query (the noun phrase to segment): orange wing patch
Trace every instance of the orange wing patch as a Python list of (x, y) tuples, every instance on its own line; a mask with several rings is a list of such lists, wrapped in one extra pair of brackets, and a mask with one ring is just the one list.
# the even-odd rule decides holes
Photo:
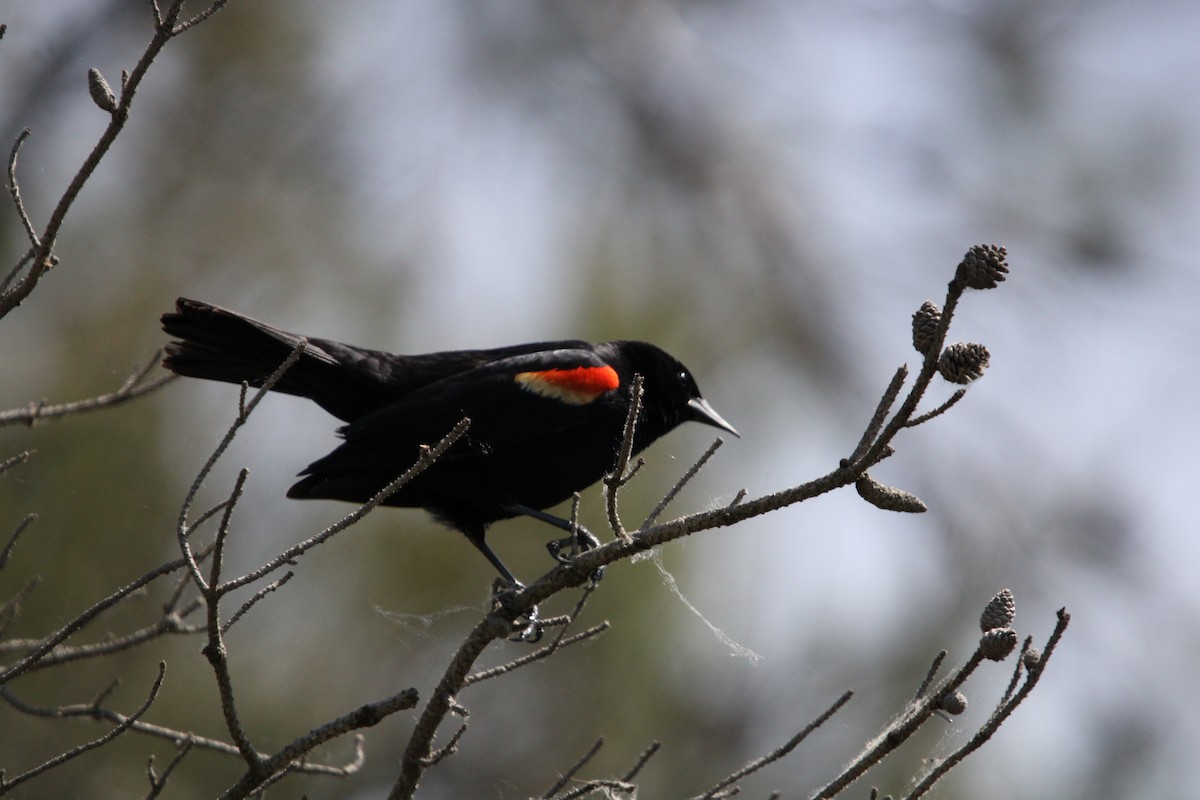
[(604, 392), (618, 388), (620, 384), (619, 377), (613, 368), (607, 365), (599, 367), (579, 367), (568, 369), (555, 369), (518, 373), (514, 379), (521, 387), (536, 394), (574, 405), (582, 405), (592, 402)]

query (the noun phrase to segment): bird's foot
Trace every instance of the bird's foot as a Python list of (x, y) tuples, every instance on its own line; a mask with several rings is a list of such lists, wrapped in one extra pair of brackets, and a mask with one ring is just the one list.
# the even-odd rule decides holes
[[(516, 616), (512, 621), (513, 631), (508, 637), (508, 641), (536, 643), (543, 637), (543, 629), (539, 611), (536, 605), (527, 611)], [(492, 598), (493, 610), (503, 609), (512, 610), (511, 602), (517, 593), (526, 588), (518, 581), (510, 581), (498, 577), (493, 585), (493, 593)]]
[[(578, 555), (601, 546), (598, 538), (585, 528), (581, 526), (576, 526), (574, 535), (550, 541), (546, 546), (549, 553), (559, 564), (567, 565), (571, 563)], [(597, 583), (603, 575), (603, 567), (594, 570), (591, 576), (592, 583)]]

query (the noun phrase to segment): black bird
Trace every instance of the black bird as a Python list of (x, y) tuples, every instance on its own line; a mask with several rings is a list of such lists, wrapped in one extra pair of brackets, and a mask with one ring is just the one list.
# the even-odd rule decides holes
[(346, 424), (337, 431), (345, 442), (307, 467), (287, 494), (293, 498), (322, 498), (364, 503), (414, 464), (421, 445), (437, 443), (463, 417), (471, 418), (468, 430), (436, 463), (386, 499), (385, 505), (424, 508), (445, 524), (462, 532), (512, 585), (518, 582), (484, 540), (490, 523), (525, 514), (570, 530), (568, 522), (540, 511), (567, 499), (613, 469), (630, 403), (629, 385), (636, 373), (644, 378), (643, 406), (632, 446), (636, 453), (683, 422), (697, 421), (738, 434), (702, 397), (685, 365), (656, 346), (641, 341), (614, 341), (596, 344), (575, 340), (529, 343), (502, 348), (399, 355), (289, 333), (219, 307), (180, 297), (174, 312), (162, 315), (163, 331), (178, 339), (167, 345), (164, 367), (180, 375), (260, 386), (302, 340), (307, 347), (273, 390), (309, 398)]

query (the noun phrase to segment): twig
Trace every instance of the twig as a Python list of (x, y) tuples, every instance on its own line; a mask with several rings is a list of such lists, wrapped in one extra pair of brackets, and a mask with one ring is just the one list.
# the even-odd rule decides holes
[[(221, 581), (221, 576), (224, 560), (224, 546), (227, 539), (232, 514), (243, 493), (245, 484), (249, 474), (245, 467), (239, 470), (229, 497), (225, 501), (218, 527), (213, 543), (213, 551), (208, 582), (199, 588), (206, 593), (210, 587), (218, 586)], [(215, 600), (220, 596), (206, 597), (206, 601), (210, 599)]]
[(433, 751), (423, 759), (423, 766), (427, 768), (436, 765), (450, 755), (456, 753), (458, 743), (468, 728), (470, 714), (466, 708), (457, 702), (452, 702), (449, 711), (459, 717), (462, 721), (459, 726), (449, 739), (446, 744)]
[(147, 395), (179, 377), (173, 374), (162, 375), (144, 383), (141, 382), (162, 357), (160, 350), (149, 363), (133, 371), (117, 391), (102, 395), (77, 401), (49, 405), (44, 401), (31, 402), (27, 406), (0, 412), (0, 427), (21, 423), (30, 426), (40, 420), (52, 419), (74, 414), (107, 408)]
[(919, 699), (924, 695), (935, 678), (937, 673), (948, 654), (946, 650), (941, 650), (934, 659), (924, 679), (918, 688), (914, 696), (914, 701)]
[(605, 621), (565, 638), (557, 638), (550, 644), (535, 651), (501, 665), (468, 675), (463, 682), (463, 687), (505, 674), (514, 670), (549, 657), (557, 651), (595, 636), (608, 630), (610, 626), (609, 622)]
[(182, 558), (162, 564), (109, 595), (86, 610), (45, 638), (20, 660), (0, 672), (0, 686), (28, 670), (61, 642), (80, 630), (102, 613), (116, 605), (158, 578), (185, 567), (186, 563)]
[(201, 23), (218, 12), (227, 4), (228, 0), (215, 0), (208, 8), (184, 22), (179, 24), (172, 29), (172, 35), (179, 35), (192, 27)]
[(18, 523), (2, 551), (0, 551), (0, 570), (5, 567), (14, 549), (18, 539), (23, 533), (33, 522), (37, 520), (37, 514), (29, 513)]
[(610, 798), (619, 796), (632, 797), (636, 794), (636, 786), (615, 780), (593, 779), (574, 789), (558, 797), (554, 800), (575, 800), (583, 797), (597, 790), (605, 790), (605, 795)]
[(599, 737), (592, 745), (572, 766), (565, 770), (550, 788), (541, 795), (541, 800), (549, 800), (570, 782), (574, 776), (581, 769), (598, 753), (605, 743), (604, 737)]
[[(173, 0), (165, 13), (157, 14), (154, 35), (137, 63), (124, 81), (116, 109), (111, 113), (108, 125), (60, 197), (47, 222), (34, 248), (29, 269), (23, 278), (0, 293), (0, 318), (20, 305), (36, 287), (42, 276), (58, 262), (52, 252), (67, 214), (128, 120), (129, 112), (136, 91), (150, 66), (169, 40), (177, 35), (174, 26), (182, 10), (184, 0)], [(9, 176), (10, 187), (15, 186), (15, 157), (10, 157)], [(28, 230), (33, 229), (32, 222), (22, 221)], [(18, 145), (28, 134), (24, 133), (18, 137)]]
[(218, 614), (219, 605), (215, 600), (211, 602), (205, 601), (209, 612), (207, 628), (209, 639), (202, 652), (210, 664), (216, 680), (225, 726), (248, 768), (248, 773), (256, 775), (265, 772), (263, 759), (251, 743), (248, 735), (241, 723), (234, 694), (232, 677), (229, 667), (219, 619), (214, 619)]
[(17, 261), (0, 282), (0, 295), (4, 294), (16, 279), (19, 274), (31, 260), (34, 260), (34, 248), (30, 247)]
[(786, 756), (808, 736), (827, 721), (851, 699), (853, 692), (847, 691), (825, 711), (780, 747), (768, 754), (751, 762), (714, 785), (701, 795), (696, 796), (693, 800), (710, 800), (718, 795), (718, 793), (747, 776)]
[[(39, 577), (35, 575), (28, 579), (22, 588), (0, 606), (0, 636), (5, 635), (11, 625), (19, 615), (22, 602), (32, 591), (40, 581)], [(0, 652), (4, 651), (3, 645), (8, 644), (7, 642), (0, 642)]]
[(0, 475), (15, 467), (27, 461), (36, 451), (34, 450), (28, 450), (8, 458), (0, 462)]
[(637, 423), (641, 410), (643, 395), (643, 377), (639, 374), (634, 374), (629, 391), (629, 407), (616, 463), (611, 474), (604, 478), (607, 514), (610, 526), (618, 540), (629, 541), (630, 537), (620, 520), (617, 501), (619, 489), (627, 483), (644, 463), (640, 459), (631, 470), (627, 471), (632, 452)]
[(639, 530), (652, 525), (683, 488), (705, 465), (708, 461), (723, 444), (724, 440), (719, 436), (666, 493), (640, 526)]
[(956, 690), (985, 659), (978, 648), (964, 666), (942, 683), (935, 692), (925, 695), (921, 701), (913, 703), (879, 735), (867, 745), (861, 753), (836, 777), (825, 786), (811, 796), (811, 800), (828, 800), (834, 797), (907, 740), (938, 709), (941, 697), (947, 693)]
[(946, 412), (964, 397), (966, 393), (966, 389), (960, 388), (953, 393), (948, 399), (932, 411), (909, 420), (905, 425), (910, 428), (916, 427), (929, 421)]
[(23, 254), (0, 282), (0, 295), (7, 291), (13, 282), (18, 277), (22, 270), (32, 259), (35, 251), (31, 248)]
[[(54, 667), (69, 662), (109, 655), (127, 650), (167, 634), (192, 634), (204, 632), (206, 628), (202, 625), (185, 625), (182, 619), (183, 613), (190, 613), (200, 607), (198, 600), (181, 614), (167, 613), (154, 624), (142, 628), (120, 637), (106, 638), (98, 642), (74, 647), (57, 646), (29, 668), (30, 673)], [(0, 644), (0, 652), (23, 649), (39, 644), (38, 640), (11, 640)]]
[(154, 769), (154, 754), (149, 757), (147, 765), (147, 775), (150, 786), (150, 790), (143, 800), (152, 800), (159, 796), (173, 772), (192, 749), (194, 742), (190, 737), (179, 746), (178, 751), (168, 764), (161, 777), (157, 775)]
[[(989, 740), (1004, 722), (1036, 686), (1050, 657), (1057, 646), (1070, 621), (1070, 616), (1063, 607), (1057, 613), (1057, 623), (1048, 640), (1038, 664), (1028, 672), (1027, 678), (1015, 695), (1006, 692), (1005, 697), (983, 725), (971, 739), (945, 758), (940, 760), (910, 791), (904, 800), (916, 800), (921, 797), (954, 767)], [(1022, 659), (1019, 655), (1017, 662), (1019, 670)], [(1027, 650), (1027, 646), (1022, 649), (1021, 656)]]
[(909, 424), (919, 403), (936, 373), (939, 356), (941, 351), (958, 303), (967, 286), (959, 281), (957, 276), (948, 283), (944, 305), (940, 312), (937, 330), (930, 346), (926, 349), (921, 368), (909, 392), (899, 408), (875, 438), (874, 442), (865, 448), (857, 448), (852, 463), (866, 468), (878, 462), (898, 432)]
[(257, 580), (291, 562), (301, 555), (351, 526), (431, 465), (455, 443), (468, 429), (471, 420), (464, 418), (441, 440), (432, 447), (423, 447), (417, 460), (407, 471), (385, 487), (367, 502), (318, 534), (289, 548), (259, 567), (238, 578), (229, 580), (218, 587), (223, 594)]
[[(291, 366), (299, 359), (306, 347), (306, 342), (301, 340), (258, 390), (249, 404), (239, 401), (239, 412), (222, 439), (201, 468), (188, 491), (181, 506), (176, 532), (178, 544), (193, 579), (202, 592), (207, 588), (207, 583), (202, 575), (188, 540), (189, 527), (188, 516), (200, 487), (230, 444), (240, 427), (245, 424), (250, 414), (261, 400), (277, 383)], [(243, 397), (246, 390), (243, 383)]]
[(431, 752), (431, 743), (441, 723), (454, 704), (453, 698), (462, 687), (474, 663), (493, 640), (509, 635), (515, 615), (509, 608), (501, 608), (492, 612), (477, 624), (459, 647), (418, 719), (402, 756), (400, 773), (389, 794), (389, 800), (399, 800), (412, 797), (426, 768), (426, 760)]
[(610, 627), (607, 621), (601, 623), (568, 638), (564, 638), (569, 627), (579, 616), (598, 584), (594, 580), (586, 586), (572, 611), (561, 618), (552, 618), (542, 621), (542, 627), (561, 624), (561, 629), (551, 643), (534, 652), (493, 668), (468, 675), (463, 682), (463, 687), (480, 681), (498, 676), (548, 657), (558, 650), (602, 633)]
[(645, 765), (661, 748), (661, 743), (655, 740), (643, 751), (630, 769), (621, 779), (624, 783), (632, 781)]
[[(99, 707), (91, 703), (48, 707), (36, 706), (23, 702), (14, 695), (7, 686), (0, 686), (0, 697), (17, 711), (28, 715), (58, 719), (83, 717), (120, 724), (128, 723), (131, 731), (172, 742), (178, 747), (189, 741), (196, 747), (225, 755), (238, 756), (239, 752), (235, 746), (222, 741), (133, 719), (110, 709)], [(327, 776), (341, 776), (347, 774), (345, 766), (333, 766), (305, 761), (295, 765), (295, 770), (309, 774)], [(265, 761), (269, 757), (265, 754), (260, 754)]]
[(908, 373), (907, 366), (902, 365), (896, 372), (881, 398), (872, 417), (862, 435), (849, 460), (856, 461), (863, 455), (879, 433), (906, 380)]
[(84, 753), (102, 746), (123, 733), (131, 727), (132, 723), (142, 716), (156, 699), (165, 674), (165, 662), (159, 662), (159, 672), (144, 703), (131, 716), (104, 735), (92, 741), (71, 749), (19, 775), (11, 781), (4, 780), (0, 774), (0, 794), (6, 793), (18, 785), (40, 774), (56, 767)]
[(294, 573), (289, 571), (273, 582), (261, 588), (238, 609), (222, 626), (222, 632), (227, 633), (253, 606), (267, 595), (279, 589), (292, 579)]
[(19, 182), (16, 176), (16, 168), (20, 149), (24, 142), (31, 134), (30, 128), (25, 128), (17, 137), (10, 152), (7, 172), (9, 191), (19, 218), (32, 247), (35, 251), (41, 247), (41, 242), (29, 216), (21, 196)]
[[(310, 731), (292, 742), (268, 758), (261, 758), (259, 770), (250, 770), (236, 783), (228, 788), (221, 796), (221, 800), (244, 797), (284, 769), (312, 772), (312, 765), (298, 760), (326, 742), (350, 732), (375, 725), (396, 712), (415, 707), (418, 697), (416, 690), (410, 688), (378, 702), (367, 704)], [(365, 760), (362, 737), (355, 738), (355, 759), (350, 763), (338, 768), (326, 767), (321, 774), (340, 776), (352, 775), (360, 769)]]

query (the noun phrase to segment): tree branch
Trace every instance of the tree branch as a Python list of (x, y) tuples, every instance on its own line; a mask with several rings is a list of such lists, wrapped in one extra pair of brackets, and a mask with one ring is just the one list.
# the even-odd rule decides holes
[(148, 394), (175, 380), (177, 376), (169, 374), (146, 380), (146, 376), (160, 360), (162, 353), (160, 349), (144, 366), (133, 371), (119, 389), (114, 392), (78, 401), (49, 405), (44, 400), (30, 403), (25, 407), (0, 412), (0, 427), (21, 423), (30, 426), (40, 420), (57, 418), (74, 414), (108, 408)]

